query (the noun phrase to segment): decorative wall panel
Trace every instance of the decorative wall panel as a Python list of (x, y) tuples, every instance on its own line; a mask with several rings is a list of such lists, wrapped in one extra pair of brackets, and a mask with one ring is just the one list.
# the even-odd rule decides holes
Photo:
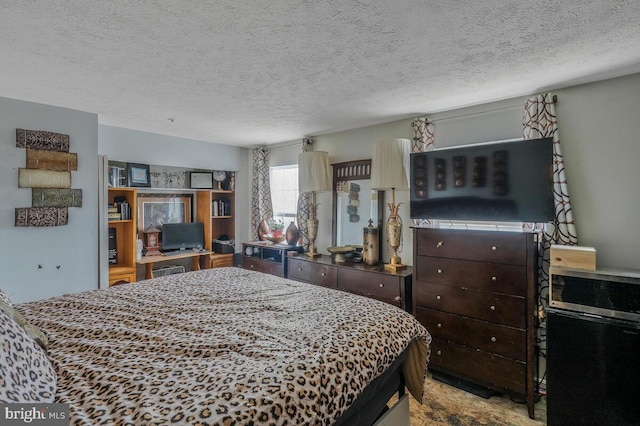
[(31, 149), (26, 149), (26, 168), (31, 169), (56, 170), (59, 171), (77, 171), (77, 154), (73, 153), (50, 151)]
[(36, 227), (57, 226), (66, 225), (68, 222), (68, 209), (65, 207), (60, 208), (54, 207), (35, 207), (31, 208), (15, 208), (15, 227)]
[(82, 189), (71, 189), (71, 172), (78, 169), (77, 153), (69, 153), (69, 135), (52, 132), (35, 130), (16, 129), (16, 147), (26, 148), (26, 168), (18, 168), (18, 188), (32, 188), (32, 207), (15, 208), (15, 227), (39, 227), (68, 225), (68, 207), (82, 207)]
[(69, 150), (69, 135), (45, 131), (20, 129), (16, 129), (16, 147), (51, 151), (68, 152)]
[(19, 188), (71, 188), (71, 173), (67, 171), (57, 171), (34, 169), (27, 169), (19, 168)]
[(58, 189), (36, 188), (32, 188), (32, 207), (82, 207), (82, 189)]

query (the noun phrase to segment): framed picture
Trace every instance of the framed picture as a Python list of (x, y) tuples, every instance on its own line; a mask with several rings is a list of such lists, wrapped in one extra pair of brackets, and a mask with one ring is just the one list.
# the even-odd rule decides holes
[(213, 189), (213, 172), (190, 172), (190, 188), (195, 189)]
[(186, 223), (191, 222), (191, 207), (192, 201), (191, 197), (185, 196), (178, 196), (174, 197), (138, 197), (137, 202), (138, 212), (138, 230), (143, 231), (153, 227), (162, 230), (162, 226), (166, 223)]
[(127, 163), (128, 186), (133, 187), (150, 187), (150, 176), (149, 165), (133, 163)]

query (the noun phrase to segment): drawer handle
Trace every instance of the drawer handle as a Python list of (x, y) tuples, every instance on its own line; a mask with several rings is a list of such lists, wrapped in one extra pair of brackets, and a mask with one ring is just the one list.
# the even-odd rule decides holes
[(492, 251), (496, 251), (497, 249), (497, 247), (496, 246), (492, 246), (491, 249)]
[(401, 297), (399, 296), (397, 296), (393, 299), (397, 302), (401, 301)]
[(491, 279), (493, 282), (497, 281), (497, 277), (496, 276), (492, 276)]
[(298, 270), (301, 271), (303, 270), (302, 267), (298, 267)]
[(437, 326), (438, 328), (442, 328), (442, 324), (440, 323), (438, 323)]
[(495, 311), (496, 309), (495, 305), (491, 305), (490, 308), (492, 311)]
[(325, 277), (323, 276), (326, 276), (326, 274), (327, 273), (323, 272), (322, 271), (321, 276)]
[(437, 300), (441, 300), (441, 296), (439, 295), (437, 295), (436, 298)]
[(437, 269), (437, 273), (440, 274), (442, 274), (442, 269)]
[(439, 241), (436, 245), (436, 248), (441, 248), (443, 245), (443, 241)]
[(437, 353), (437, 355), (440, 355), (438, 356), (442, 355), (442, 351), (440, 350), (438, 350)]
[(495, 336), (492, 336), (491, 339), (492, 342), (496, 342), (497, 340)]
[(380, 283), (379, 286), (381, 288), (385, 287), (384, 286), (384, 284)]
[(254, 265), (252, 264), (251, 263), (250, 268), (254, 268)]

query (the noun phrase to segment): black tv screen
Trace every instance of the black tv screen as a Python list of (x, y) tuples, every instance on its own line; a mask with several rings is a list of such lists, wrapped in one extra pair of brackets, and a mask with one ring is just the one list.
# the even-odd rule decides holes
[(412, 219), (434, 219), (486, 221), (550, 222), (554, 219), (555, 212), (553, 198), (553, 138), (468, 145), (411, 154), (410, 181), (410, 210)]
[(204, 230), (203, 223), (199, 222), (194, 222), (192, 223), (165, 223), (162, 227), (162, 233), (161, 240), (162, 242), (161, 249), (163, 251), (184, 250), (188, 249), (201, 248), (204, 246)]

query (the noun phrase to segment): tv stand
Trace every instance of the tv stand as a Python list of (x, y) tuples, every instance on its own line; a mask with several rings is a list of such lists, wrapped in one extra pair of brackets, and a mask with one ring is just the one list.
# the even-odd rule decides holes
[(192, 258), (192, 270), (201, 270), (201, 263), (205, 269), (209, 267), (207, 259), (211, 252), (207, 251), (180, 250), (173, 253), (169, 252), (163, 253), (162, 255), (148, 256), (144, 256), (135, 262), (138, 264), (145, 265), (145, 279), (150, 279), (153, 277), (152, 273), (154, 264), (158, 262), (162, 262), (177, 259)]

